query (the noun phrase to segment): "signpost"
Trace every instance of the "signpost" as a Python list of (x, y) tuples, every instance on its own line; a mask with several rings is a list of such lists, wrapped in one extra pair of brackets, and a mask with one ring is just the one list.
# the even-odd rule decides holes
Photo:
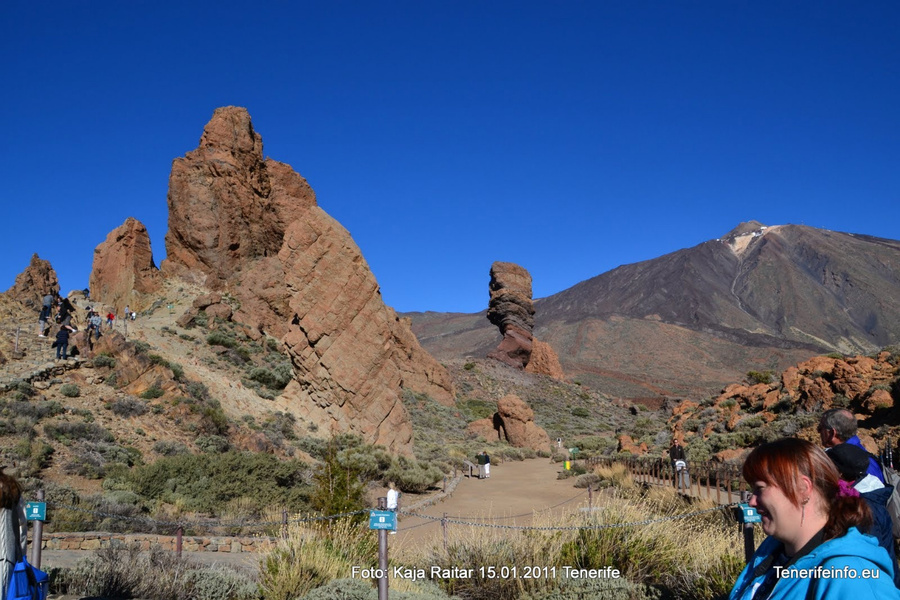
[(370, 511), (369, 529), (378, 530), (378, 540), (379, 544), (378, 557), (378, 567), (382, 577), (379, 577), (377, 586), (378, 592), (378, 600), (388, 600), (388, 580), (387, 576), (388, 564), (388, 551), (387, 536), (389, 530), (395, 531), (397, 527), (397, 517), (396, 512), (386, 510), (387, 506), (387, 497), (378, 497), (378, 510), (374, 510)]
[(37, 490), (37, 501), (26, 503), (26, 519), (34, 521), (32, 541), (32, 564), (39, 569), (41, 565), (41, 555), (42, 535), (43, 521), (46, 520), (46, 504), (44, 501), (44, 490)]

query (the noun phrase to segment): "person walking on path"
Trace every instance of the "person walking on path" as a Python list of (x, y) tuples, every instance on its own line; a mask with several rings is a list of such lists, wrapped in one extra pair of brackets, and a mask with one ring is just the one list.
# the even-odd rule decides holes
[(399, 504), (400, 492), (396, 489), (395, 484), (392, 480), (388, 484), (389, 488), (386, 495), (386, 502), (387, 510), (396, 512), (399, 508)]
[(22, 495), (22, 487), (16, 479), (2, 471), (4, 467), (0, 467), (0, 598), (6, 599), (14, 565), (26, 555), (27, 533), (27, 524)]
[(51, 311), (51, 306), (43, 305), (39, 317), (39, 326), (38, 337), (46, 337), (47, 323), (50, 317)]

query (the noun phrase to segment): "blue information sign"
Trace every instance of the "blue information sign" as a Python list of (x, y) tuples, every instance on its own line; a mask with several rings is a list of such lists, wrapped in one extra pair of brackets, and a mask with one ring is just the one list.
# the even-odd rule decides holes
[(370, 511), (369, 529), (376, 530), (397, 530), (397, 517), (396, 513), (392, 511), (376, 510)]
[(743, 523), (754, 523), (761, 522), (761, 516), (757, 512), (755, 508), (751, 507), (748, 504), (743, 503), (739, 504), (742, 516), (740, 521)]
[(46, 503), (42, 502), (30, 502), (26, 504), (26, 516), (27, 520), (31, 520), (42, 521), (46, 520)]

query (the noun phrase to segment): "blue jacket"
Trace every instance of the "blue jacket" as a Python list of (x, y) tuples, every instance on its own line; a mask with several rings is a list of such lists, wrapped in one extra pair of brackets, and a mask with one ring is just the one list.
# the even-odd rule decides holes
[[(858, 600), (874, 598), (881, 600), (900, 600), (900, 591), (893, 583), (893, 570), (887, 554), (874, 537), (863, 535), (855, 528), (850, 528), (845, 536), (824, 542), (790, 566), (790, 570), (808, 569), (814, 571), (821, 566), (825, 572), (816, 577), (806, 573), (798, 573), (796, 577), (783, 576), (775, 585), (768, 600), (806, 600), (810, 586), (814, 586), (813, 598), (820, 600)], [(764, 580), (765, 574), (753, 578), (754, 569), (765, 559), (780, 548), (780, 542), (770, 536), (760, 545), (747, 567), (743, 570), (730, 594), (730, 600), (750, 600), (756, 586)], [(862, 578), (865, 569), (873, 578)], [(852, 576), (843, 576), (846, 570)]]
[[(881, 468), (877, 460), (870, 455), (869, 460), (869, 465), (867, 473), (877, 477), (884, 484), (884, 476)], [(856, 446), (862, 449), (868, 453), (868, 451), (857, 436), (854, 435), (845, 442)]]

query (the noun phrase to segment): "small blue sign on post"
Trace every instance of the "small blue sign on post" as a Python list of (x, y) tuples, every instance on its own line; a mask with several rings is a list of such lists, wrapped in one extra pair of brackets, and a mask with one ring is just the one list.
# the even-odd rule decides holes
[(749, 506), (749, 504), (744, 503), (740, 503), (739, 506), (741, 510), (741, 523), (756, 523), (761, 522), (761, 517), (758, 513), (755, 508)]
[(397, 515), (394, 511), (378, 510), (370, 510), (369, 530), (390, 530), (395, 531), (397, 528)]
[(26, 520), (42, 521), (46, 521), (46, 503), (42, 502), (30, 502), (26, 504)]

